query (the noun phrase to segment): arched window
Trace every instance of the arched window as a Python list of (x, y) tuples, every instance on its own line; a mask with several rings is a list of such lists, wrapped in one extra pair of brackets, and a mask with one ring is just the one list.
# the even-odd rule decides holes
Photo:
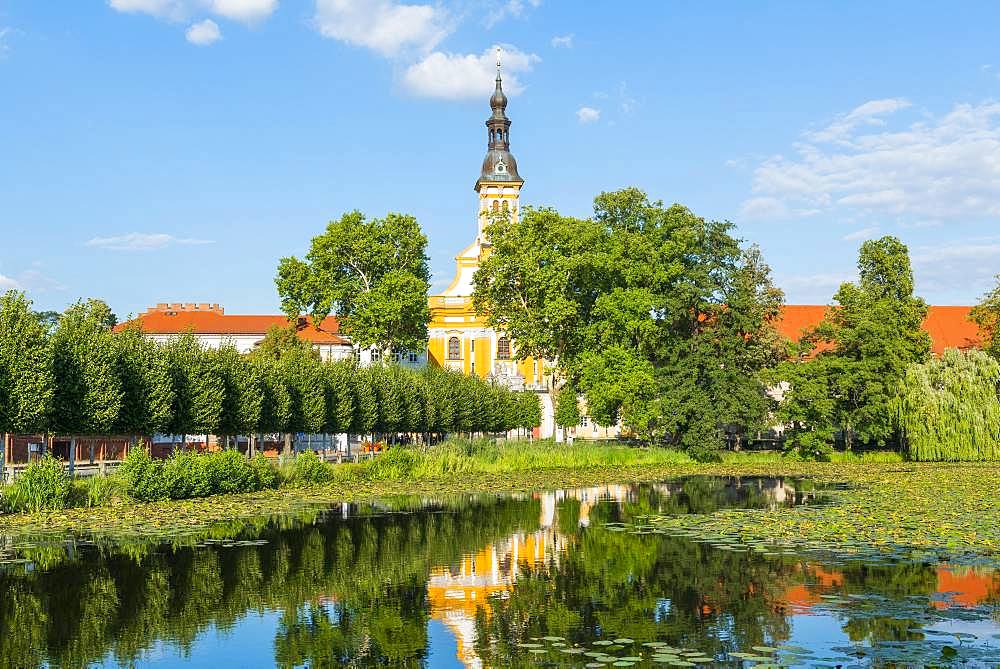
[(448, 342), (448, 360), (457, 360), (461, 359), (461, 345), (458, 337), (451, 337)]
[(498, 360), (509, 360), (511, 357), (511, 353), (510, 340), (505, 336), (501, 336), (497, 341), (497, 354), (496, 356)]
[(499, 210), (499, 201), (495, 200), (492, 203), (492, 211), (494, 212), (498, 212)]
[(509, 210), (509, 206), (507, 201), (505, 199), (502, 204), (502, 208), (503, 212), (507, 213)]

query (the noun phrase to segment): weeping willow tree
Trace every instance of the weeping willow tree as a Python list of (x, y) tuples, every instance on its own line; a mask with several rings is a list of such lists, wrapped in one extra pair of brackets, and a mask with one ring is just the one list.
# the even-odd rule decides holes
[(901, 391), (895, 403), (895, 412), (909, 459), (924, 461), (963, 461), (1000, 460), (1000, 363), (982, 351), (947, 349), (941, 357), (909, 367), (902, 382)]

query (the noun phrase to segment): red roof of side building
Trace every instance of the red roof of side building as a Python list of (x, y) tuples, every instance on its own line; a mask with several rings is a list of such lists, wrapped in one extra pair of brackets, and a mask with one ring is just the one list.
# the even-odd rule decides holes
[[(131, 323), (139, 323), (146, 334), (180, 334), (190, 331), (195, 334), (206, 335), (264, 335), (272, 326), (285, 327), (289, 325), (288, 319), (283, 315), (228, 315), (210, 311), (165, 311), (151, 310), (128, 322), (117, 325), (116, 331)], [(310, 318), (300, 318), (297, 325), (297, 333), (299, 337), (314, 344), (336, 344), (349, 345), (350, 341), (339, 335), (339, 322), (335, 317), (329, 316), (323, 320), (318, 328), (314, 326)]]
[[(930, 306), (922, 328), (931, 336), (933, 353), (938, 356), (947, 348), (965, 349), (979, 346), (981, 342), (976, 324), (969, 320), (970, 306)], [(776, 324), (780, 333), (793, 341), (798, 341), (806, 330), (816, 326), (821, 322), (828, 307), (821, 305), (784, 305), (782, 312), (782, 317)]]

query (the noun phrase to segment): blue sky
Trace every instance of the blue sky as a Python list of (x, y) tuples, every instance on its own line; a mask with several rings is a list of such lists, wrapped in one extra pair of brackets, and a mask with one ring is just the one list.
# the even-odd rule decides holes
[(474, 235), (476, 199), (472, 190), (485, 149), (493, 46), (503, 44), (513, 149), (525, 182), (521, 203), (554, 206), (564, 213), (585, 216), (600, 191), (638, 184), (656, 198), (685, 204), (702, 216), (733, 220), (741, 237), (760, 244), (790, 302), (827, 303), (840, 281), (852, 278), (860, 239), (894, 233), (911, 247), (919, 292), (936, 304), (976, 302), (1000, 267), (1000, 3), (828, 2), (562, 2), (555, 0), (444, 0), (431, 4), (385, 0), (0, 0), (0, 288), (21, 287), (43, 308), (60, 309), (79, 297), (104, 297), (122, 317), (160, 301), (220, 302), (232, 313), (275, 312), (279, 304), (272, 280), (279, 256), (302, 253), (328, 220), (355, 208), (375, 216), (396, 210), (415, 214), (427, 233), (436, 290), (450, 280), (454, 256)]

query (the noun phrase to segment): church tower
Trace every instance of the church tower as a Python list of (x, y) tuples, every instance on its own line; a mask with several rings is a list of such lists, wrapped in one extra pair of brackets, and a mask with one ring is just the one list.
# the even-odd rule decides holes
[(428, 361), (432, 364), (469, 374), (492, 378), (501, 383), (516, 387), (539, 387), (544, 381), (544, 366), (541, 361), (518, 361), (514, 359), (514, 345), (506, 334), (490, 328), (482, 314), (478, 314), (473, 307), (474, 275), (482, 260), (489, 254), (490, 244), (484, 230), (494, 219), (494, 215), (506, 214), (506, 220), (517, 222), (520, 190), (524, 182), (519, 173), (517, 163), (510, 150), (510, 120), (506, 114), (508, 100), (503, 90), (498, 48), (497, 74), (494, 91), (489, 101), (491, 114), (485, 123), (487, 131), (487, 150), (474, 188), (478, 196), (476, 233), (474, 241), (456, 256), (456, 274), (450, 285), (441, 294), (430, 297), (431, 319), (429, 328)]
[(497, 73), (494, 92), (490, 99), (492, 113), (486, 122), (488, 133), (488, 148), (475, 189), (479, 195), (479, 230), (480, 244), (489, 245), (483, 238), (483, 229), (490, 221), (490, 213), (508, 212), (511, 219), (516, 221), (520, 189), (524, 182), (519, 175), (516, 161), (510, 150), (510, 121), (506, 114), (507, 98), (502, 89), (502, 82), (498, 48)]

